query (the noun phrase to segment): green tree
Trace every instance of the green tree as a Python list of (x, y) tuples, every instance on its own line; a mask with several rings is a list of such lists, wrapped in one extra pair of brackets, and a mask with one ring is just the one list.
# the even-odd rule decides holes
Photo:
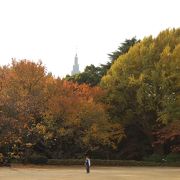
[(77, 74), (76, 74), (72, 76), (66, 76), (65, 80), (71, 81), (73, 82), (77, 82), (79, 84), (83, 84), (83, 83), (87, 84), (91, 86), (96, 86), (100, 81), (102, 77), (101, 68), (99, 67), (95, 67), (95, 66), (91, 64), (90, 66), (86, 66), (85, 70), (84, 71), (84, 72)]
[(91, 86), (95, 86), (99, 84), (101, 80), (101, 79), (107, 72), (110, 68), (113, 63), (119, 56), (124, 54), (128, 52), (128, 51), (132, 46), (138, 42), (140, 42), (134, 37), (131, 39), (126, 39), (125, 42), (121, 43), (121, 45), (117, 48), (119, 49), (115, 51), (110, 54), (108, 54), (109, 58), (110, 58), (110, 62), (108, 62), (105, 64), (101, 64), (101, 65), (96, 67), (93, 65), (86, 66), (84, 72), (77, 74), (76, 74), (72, 76), (67, 75), (65, 78), (65, 80), (71, 81), (74, 82), (78, 82), (76, 83), (81, 84), (85, 83)]
[[(157, 38), (153, 39), (151, 36), (134, 45), (129, 51), (118, 58), (111, 67), (106, 76), (104, 76), (101, 82), (101, 86), (107, 90), (108, 94), (104, 101), (108, 104), (110, 104), (109, 113), (113, 119), (117, 122), (124, 124), (126, 134), (130, 133), (127, 129), (131, 129), (132, 125), (146, 134), (147, 143), (149, 141), (151, 145), (153, 127), (159, 124), (168, 124), (174, 120), (178, 120), (179, 110), (179, 64), (179, 59), (180, 29), (173, 29), (171, 30), (167, 30), (160, 33)], [(143, 141), (137, 140), (138, 145)], [(137, 137), (137, 133), (132, 136)]]
[(137, 40), (136, 37), (134, 37), (130, 39), (127, 39), (122, 43), (121, 44), (116, 51), (113, 52), (109, 54), (108, 55), (111, 61), (112, 62), (113, 62), (118, 59), (118, 57), (128, 52), (131, 47), (138, 42), (140, 42), (140, 40)]

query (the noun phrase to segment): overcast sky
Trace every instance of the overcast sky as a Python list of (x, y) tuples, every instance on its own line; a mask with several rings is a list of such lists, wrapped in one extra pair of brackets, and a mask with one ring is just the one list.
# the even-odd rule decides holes
[(106, 63), (109, 60), (107, 54), (117, 49), (121, 42), (134, 36), (141, 40), (145, 36), (151, 35), (155, 36), (161, 31), (167, 28), (180, 27), (180, 0), (0, 0), (0, 65), (6, 65), (11, 62), (11, 58), (22, 59), (27, 59), (35, 61), (41, 59), (47, 70), (57, 76), (63, 77), (64, 76), (71, 73), (75, 54), (77, 51), (79, 59), (80, 69), (82, 72), (84, 67), (91, 64), (98, 65), (102, 63)]

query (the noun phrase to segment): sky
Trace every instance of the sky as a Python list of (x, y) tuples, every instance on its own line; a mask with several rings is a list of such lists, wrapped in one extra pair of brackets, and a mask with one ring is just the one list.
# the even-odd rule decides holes
[(17, 60), (26, 59), (36, 62), (40, 59), (46, 67), (48, 72), (52, 72), (53, 75), (63, 77), (71, 73), (74, 61), (75, 54), (78, 54), (80, 69), (81, 73), (87, 65), (93, 64), (96, 66), (106, 63), (109, 59), (107, 54), (115, 51), (120, 44), (126, 39), (129, 39), (135, 36), (138, 39), (142, 39), (146, 36), (153, 35), (153, 37), (157, 36), (159, 32), (168, 28), (180, 28), (180, 0), (0, 0), (0, 65), (7, 65), (11, 63), (11, 59), (14, 58)]

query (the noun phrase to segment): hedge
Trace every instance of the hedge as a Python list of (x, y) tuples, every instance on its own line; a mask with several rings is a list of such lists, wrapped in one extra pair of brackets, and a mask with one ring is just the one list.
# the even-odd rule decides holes
[(48, 158), (47, 157), (43, 155), (38, 155), (34, 154), (32, 155), (28, 158), (28, 162), (34, 164), (46, 164), (48, 162)]
[[(180, 167), (180, 161), (176, 162), (153, 162), (145, 161), (123, 160), (107, 160), (91, 159), (91, 162), (92, 166), (175, 166)], [(84, 160), (82, 159), (49, 159), (47, 163), (49, 165), (84, 165)]]

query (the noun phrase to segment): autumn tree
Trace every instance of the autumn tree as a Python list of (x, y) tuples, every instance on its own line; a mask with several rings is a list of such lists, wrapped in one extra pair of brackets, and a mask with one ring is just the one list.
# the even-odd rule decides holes
[[(110, 124), (109, 117), (106, 112), (104, 104), (99, 101), (100, 98), (104, 96), (105, 92), (99, 87), (91, 87), (85, 84), (79, 85), (76, 83), (65, 81), (58, 78), (54, 78), (51, 74), (46, 73), (46, 69), (41, 62), (36, 63), (31, 61), (25, 60), (19, 61), (13, 60), (11, 65), (0, 69), (1, 94), (0, 95), (0, 139), (1, 147), (0, 152), (12, 158), (18, 158), (25, 161), (33, 154), (42, 154), (50, 158), (55, 158), (59, 157), (63, 158), (67, 157), (69, 158), (83, 156), (85, 152), (90, 151), (93, 153), (103, 151), (104, 147), (107, 152), (111, 149), (115, 149), (117, 142), (123, 137), (123, 130), (121, 126), (117, 124)], [(118, 133), (118, 137), (114, 135)]]
[[(116, 148), (116, 142), (120, 141), (123, 135), (123, 131), (121, 126), (115, 125), (110, 124), (106, 113), (103, 104), (96, 102), (97, 96), (101, 96), (103, 92), (100, 88), (96, 87), (92, 88), (87, 85), (79, 85), (75, 83), (60, 80), (56, 80), (55, 91), (53, 97), (49, 99), (48, 106), (49, 104), (49, 108), (45, 115), (45, 124), (43, 124), (45, 131), (41, 132), (46, 134), (47, 141), (51, 144), (51, 151), (54, 150), (54, 157), (61, 157), (63, 156), (68, 157), (73, 157), (71, 156), (81, 157), (88, 151), (94, 152), (99, 150), (103, 147), (112, 148)], [(113, 127), (115, 132), (120, 134), (119, 136), (113, 137), (111, 135)], [(72, 145), (74, 149), (69, 150)], [(112, 140), (109, 139), (112, 138)]]
[[(165, 124), (168, 126), (173, 120), (179, 120), (178, 113), (179, 115), (179, 71), (179, 45), (180, 29), (173, 29), (171, 30), (166, 30), (160, 33), (157, 38), (148, 37), (135, 45), (125, 54), (121, 56), (115, 61), (107, 75), (102, 80), (101, 84), (108, 92), (106, 99), (106, 103), (111, 104), (111, 108), (109, 110), (111, 117), (117, 122), (124, 124), (126, 134), (130, 138), (126, 143), (125, 147), (132, 137), (136, 137), (140, 134), (139, 138), (130, 143), (126, 153), (133, 154), (129, 150), (139, 153), (139, 158), (148, 153), (140, 152), (146, 147), (147, 143), (150, 151), (153, 138), (152, 133), (153, 127), (159, 124)], [(135, 146), (133, 151), (132, 143)], [(142, 148), (138, 149), (141, 145), (142, 142)], [(143, 140), (140, 136), (144, 136)]]
[[(47, 100), (47, 94), (45, 90), (47, 77), (46, 76), (45, 68), (41, 62), (36, 63), (25, 60), (18, 62), (13, 60), (11, 66), (3, 68), (3, 74), (4, 80), (2, 86), (1, 97), (1, 110), (4, 119), (7, 119), (7, 124), (9, 121), (9, 128), (4, 129), (7, 133), (2, 133), (2, 137), (8, 137), (10, 138), (9, 142), (8, 142), (11, 147), (12, 148), (8, 148), (13, 152), (13, 147), (18, 145), (19, 151), (26, 149), (26, 144), (28, 143), (35, 144), (38, 140), (38, 135), (36, 132), (36, 124), (41, 121), (42, 115), (45, 109), (45, 104)], [(12, 133), (15, 131), (16, 135)], [(12, 129), (8, 129), (12, 126)], [(7, 134), (11, 134), (9, 137)]]

